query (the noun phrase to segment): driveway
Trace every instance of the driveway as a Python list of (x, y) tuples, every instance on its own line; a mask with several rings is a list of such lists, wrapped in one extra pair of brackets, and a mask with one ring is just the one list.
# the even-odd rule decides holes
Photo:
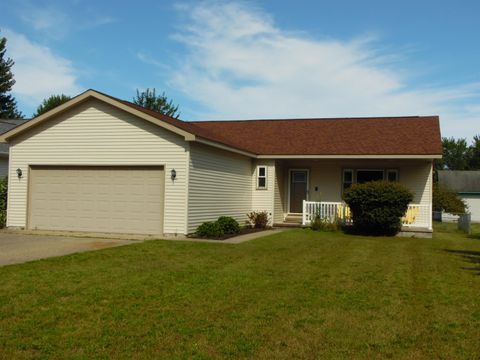
[(19, 263), (51, 257), (65, 255), (80, 252), (90, 251), (131, 244), (139, 241), (115, 239), (76, 237), (44, 235), (31, 235), (15, 233), (0, 232), (0, 266)]

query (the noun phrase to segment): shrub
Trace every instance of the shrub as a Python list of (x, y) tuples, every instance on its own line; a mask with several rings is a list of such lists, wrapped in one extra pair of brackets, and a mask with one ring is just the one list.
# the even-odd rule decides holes
[(209, 237), (213, 238), (220, 237), (224, 235), (224, 233), (219, 223), (217, 222), (203, 222), (197, 229), (195, 234), (198, 236), (203, 237)]
[(240, 226), (239, 224), (234, 218), (225, 216), (222, 216), (218, 218), (217, 222), (222, 230), (225, 234), (235, 234), (240, 232)]
[(8, 177), (5, 177), (0, 180), (0, 228), (4, 228), (6, 225), (7, 199), (8, 197)]
[(269, 220), (269, 216), (267, 211), (254, 211), (247, 214), (247, 216), (249, 221), (251, 225), (255, 228), (265, 228), (268, 226)]
[(434, 211), (444, 211), (449, 213), (458, 214), (464, 214), (466, 210), (466, 205), (462, 199), (458, 198), (456, 193), (445, 187), (437, 184), (435, 184), (433, 188), (433, 201), (432, 205)]
[(405, 187), (399, 183), (383, 181), (375, 181), (362, 184), (355, 184), (348, 189), (344, 194), (344, 200), (349, 206), (351, 210), (354, 228), (357, 232), (368, 235), (394, 235), (401, 230), (401, 219), (405, 214), (409, 204), (413, 199), (413, 194)]
[(311, 229), (317, 231), (334, 231), (338, 230), (338, 225), (336, 222), (332, 222), (325, 218), (321, 218), (320, 215), (316, 215), (312, 221), (311, 220), (310, 227)]

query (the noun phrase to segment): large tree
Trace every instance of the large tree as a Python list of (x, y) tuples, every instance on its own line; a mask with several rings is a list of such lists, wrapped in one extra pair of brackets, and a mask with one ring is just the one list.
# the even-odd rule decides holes
[(469, 170), (480, 170), (480, 135), (477, 135), (473, 137), (473, 142), (469, 149), (469, 157), (468, 162), (469, 160), (468, 166)]
[(0, 37), (0, 118), (5, 118), (9, 119), (18, 118), (23, 118), (23, 114), (17, 109), (17, 105), (15, 99), (10, 93), (15, 82), (13, 74), (11, 71), (12, 66), (14, 65), (14, 61), (10, 58), (5, 58), (7, 38), (3, 37)]
[(466, 170), (468, 167), (468, 158), (469, 148), (466, 139), (463, 138), (459, 139), (452, 138), (442, 138), (443, 152), (443, 158), (435, 164), (437, 169), (460, 170)]
[(71, 97), (67, 95), (62, 94), (60, 95), (52, 95), (49, 97), (43, 100), (43, 102), (38, 106), (36, 111), (33, 115), (33, 117), (36, 117), (46, 112), (51, 110), (56, 107), (70, 100), (72, 98)]
[(137, 93), (133, 101), (136, 104), (146, 108), (163, 114), (174, 118), (178, 118), (180, 114), (178, 110), (178, 105), (174, 105), (173, 102), (166, 97), (165, 93), (162, 93), (162, 95), (156, 95), (156, 90), (154, 87), (151, 91), (148, 87), (146, 90), (141, 92), (137, 89)]

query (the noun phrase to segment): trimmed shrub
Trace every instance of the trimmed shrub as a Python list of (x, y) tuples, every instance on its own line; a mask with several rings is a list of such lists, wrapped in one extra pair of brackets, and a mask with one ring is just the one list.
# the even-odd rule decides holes
[(225, 234), (236, 234), (240, 232), (240, 226), (239, 224), (234, 218), (225, 216), (222, 216), (218, 218), (217, 222)]
[(247, 214), (248, 219), (251, 225), (255, 228), (265, 228), (268, 226), (269, 220), (269, 216), (267, 211), (254, 211)]
[(218, 222), (203, 222), (197, 229), (195, 233), (197, 236), (202, 237), (206, 237), (215, 238), (220, 237), (224, 235), (224, 233), (221, 227)]
[(0, 180), (0, 228), (4, 228), (6, 225), (7, 199), (8, 197), (8, 177), (5, 177)]
[(344, 194), (344, 199), (351, 209), (353, 222), (355, 231), (367, 235), (387, 235), (392, 236), (398, 233), (401, 229), (401, 219), (405, 214), (409, 204), (413, 199), (413, 193), (401, 184), (396, 182), (378, 181), (374, 181), (361, 184), (353, 184)]
[(466, 211), (466, 205), (462, 199), (458, 198), (457, 194), (451, 190), (446, 187), (436, 184), (433, 187), (433, 200), (432, 205), (434, 211), (443, 211), (454, 214), (464, 214)]

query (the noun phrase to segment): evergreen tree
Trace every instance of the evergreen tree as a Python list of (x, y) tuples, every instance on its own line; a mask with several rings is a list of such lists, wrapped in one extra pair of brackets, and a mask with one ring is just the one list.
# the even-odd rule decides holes
[(469, 162), (468, 166), (469, 170), (480, 170), (480, 135), (477, 135), (473, 137), (473, 142), (469, 150)]
[(56, 107), (70, 100), (72, 98), (71, 97), (67, 95), (62, 94), (60, 95), (52, 95), (48, 98), (44, 99), (42, 103), (38, 106), (36, 111), (33, 115), (33, 117), (36, 117), (46, 112), (51, 110)]
[(10, 94), (12, 87), (15, 83), (14, 77), (11, 71), (12, 66), (14, 65), (14, 61), (10, 58), (5, 58), (7, 38), (1, 36), (0, 41), (0, 118), (5, 118), (9, 119), (18, 118), (23, 118), (23, 114), (17, 109), (17, 105), (14, 97)]
[(166, 97), (165, 92), (158, 96), (157, 97), (155, 87), (151, 91), (148, 87), (145, 91), (141, 92), (137, 89), (137, 93), (135, 98), (133, 100), (134, 103), (145, 108), (155, 111), (174, 118), (178, 118), (180, 114), (178, 110), (178, 105), (174, 105), (173, 102)]

